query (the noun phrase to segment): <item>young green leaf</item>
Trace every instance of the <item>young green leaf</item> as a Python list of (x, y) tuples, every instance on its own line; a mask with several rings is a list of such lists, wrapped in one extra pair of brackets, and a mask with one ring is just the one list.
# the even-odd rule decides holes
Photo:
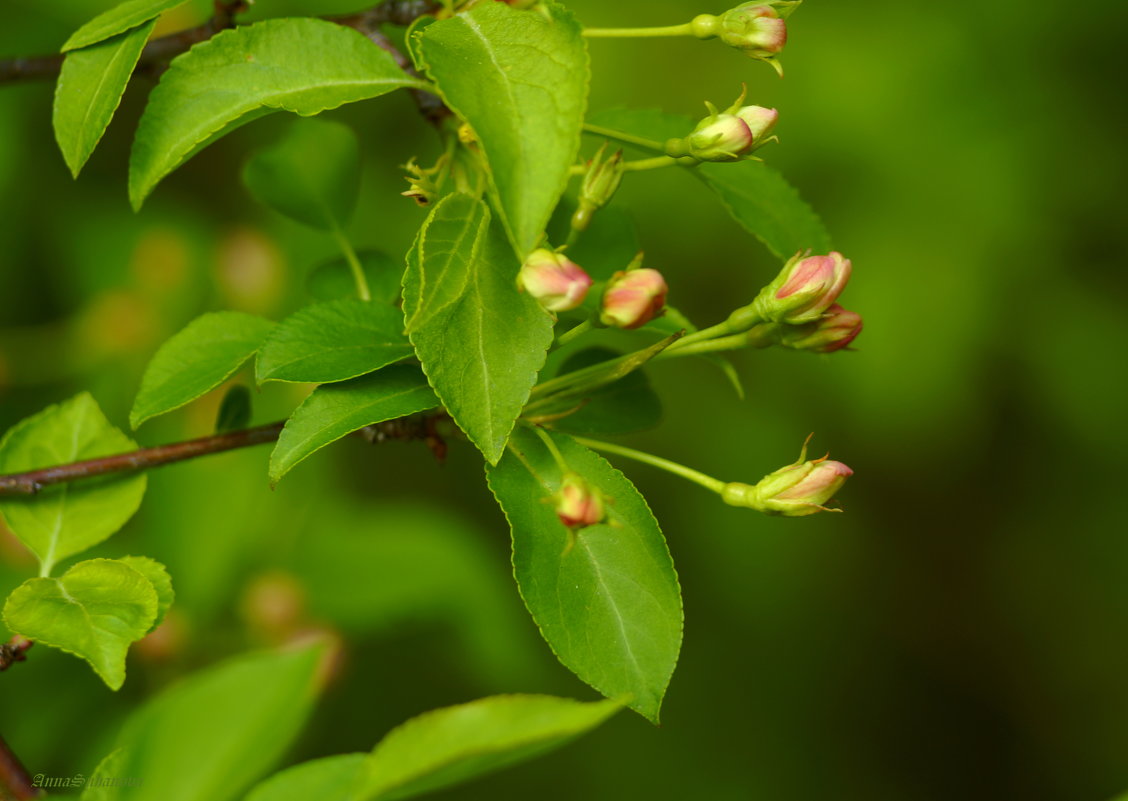
[(246, 313), (226, 311), (205, 314), (195, 319), (161, 346), (147, 367), (130, 415), (130, 424), (135, 429), (146, 420), (179, 408), (218, 386), (229, 377), (260, 348), (275, 325), (270, 321)]
[(61, 50), (65, 52), (87, 47), (136, 27), (151, 20), (155, 21), (160, 14), (182, 4), (187, 0), (129, 0), (110, 9), (91, 20), (76, 31), (64, 44)]
[(552, 497), (560, 485), (563, 472), (545, 445), (530, 430), (516, 430), (504, 459), (487, 470), (488, 481), (512, 528), (514, 571), (522, 597), (544, 637), (562, 663), (586, 682), (606, 696), (632, 695), (629, 706), (657, 724), (662, 698), (673, 672), (681, 645), (683, 616), (678, 581), (664, 537), (646, 503), (631, 482), (598, 455), (563, 435), (551, 435), (568, 467), (613, 501), (607, 507), (608, 521), (570, 533), (555, 515)]
[[(93, 546), (107, 538), (123, 526), (136, 511), (145, 492), (147, 478), (143, 473), (46, 486), (35, 496), (11, 496), (0, 498), (0, 510), (12, 531), (41, 561), (41, 575), (47, 576), (57, 562)], [(0, 443), (0, 473), (15, 473), (135, 450), (137, 445), (108, 421), (89, 394), (83, 393), (68, 401), (48, 408), (11, 428)]]
[(137, 785), (119, 788), (118, 801), (235, 801), (278, 760), (294, 740), (307, 719), (318, 689), (317, 670), (324, 649), (319, 644), (295, 650), (261, 653), (235, 659), (193, 674), (167, 689), (131, 716), (117, 743), (126, 750), (118, 776), (143, 778)]
[(156, 616), (149, 630), (155, 629), (163, 620), (175, 597), (171, 579), (166, 567), (156, 560), (143, 556), (127, 556), (114, 560), (120, 563), (132, 568), (149, 580), (157, 594), (158, 603)]
[(536, 246), (564, 189), (578, 148), (590, 81), (588, 55), (578, 22), (571, 13), (553, 1), (544, 3), (536, 10), (517, 10), (504, 3), (488, 2), (424, 28), (419, 34), (418, 51), (430, 77), (434, 79), (447, 105), (470, 124), (487, 160), (506, 232), (521, 258)]
[(279, 381), (321, 383), (341, 381), (368, 373), (412, 355), (413, 351), (403, 331), (403, 313), (393, 305), (350, 298), (310, 306), (283, 320), (266, 339), (256, 358), (256, 378), (259, 383), (274, 380)]
[[(545, 360), (552, 337), (553, 319), (529, 296), (518, 291), (516, 277), (519, 267), (497, 223), (490, 225), (480, 244), (477, 237), (465, 236), (453, 239), (444, 232), (440, 248), (458, 248), (458, 256), (445, 259), (441, 285), (423, 280), (424, 264), (420, 259), (435, 251), (428, 244), (431, 230), (447, 230), (437, 222), (444, 212), (462, 208), (464, 201), (452, 201), (437, 208), (430, 225), (424, 228), (409, 258), (405, 279), (405, 314), (410, 321), (422, 313), (424, 322), (416, 325), (408, 332), (429, 381), (450, 415), (491, 463), (496, 463)], [(459, 287), (456, 297), (449, 297), (449, 286)]]
[(56, 88), (53, 110), (53, 126), (57, 142), (70, 171), (76, 177), (97, 145), (115, 113), (144, 46), (156, 23), (155, 19), (88, 47), (68, 53), (64, 60)]
[(283, 139), (273, 146), (253, 155), (244, 166), (242, 177), (245, 185), (256, 200), (297, 221), (322, 230), (340, 230), (351, 215), (356, 203), (360, 182), (360, 154), (356, 135), (348, 126), (335, 122), (316, 119), (299, 119), (293, 121)]
[[(108, 754), (100, 761), (91, 775), (104, 779), (125, 777), (121, 769), (125, 765), (128, 756), (124, 748), (118, 748)], [(92, 780), (83, 787), (81, 801), (118, 801), (120, 796), (117, 782), (96, 782)]]
[(27, 581), (9, 595), (4, 608), (4, 621), (10, 630), (30, 639), (67, 651), (87, 661), (110, 688), (117, 691), (125, 680), (125, 656), (130, 644), (144, 636), (152, 627), (158, 613), (158, 593), (148, 578), (132, 566), (116, 560), (95, 559), (78, 563), (58, 578), (35, 578)]
[(346, 103), (373, 98), (403, 87), (428, 88), (427, 84), (410, 77), (397, 66), (392, 56), (355, 30), (326, 21), (309, 18), (290, 18), (265, 21), (224, 31), (175, 58), (152, 93), (139, 124), (131, 158), (129, 181), (131, 202), (136, 209), (162, 178), (209, 143), (251, 120), (276, 110), (287, 110), (307, 117)]
[(275, 484), (291, 469), (314, 452), (342, 437), (365, 426), (401, 417), (434, 408), (438, 403), (424, 376), (415, 366), (399, 365), (350, 381), (318, 387), (295, 411), (287, 422), (271, 455), (270, 464), (270, 480)]
[[(734, 163), (704, 163), (690, 171), (715, 193), (731, 216), (746, 230), (758, 238), (768, 249), (781, 258), (788, 258), (796, 252), (810, 248), (817, 252), (827, 252), (830, 246), (830, 237), (820, 218), (787, 182), (774, 170), (762, 162), (743, 161)], [(592, 123), (661, 142), (674, 137), (682, 137), (693, 128), (694, 122), (687, 117), (650, 110), (611, 110), (592, 115)]]
[[(395, 258), (384, 252), (373, 250), (360, 250), (357, 254), (374, 302), (395, 304), (400, 295), (401, 283), (404, 266), (402, 258)], [(315, 300), (324, 301), (356, 297), (356, 283), (347, 260), (342, 256), (316, 266), (310, 273), (306, 282), (307, 291)]]
[(280, 772), (258, 784), (247, 796), (245, 801), (332, 801), (356, 801), (355, 788), (363, 773), (369, 755), (361, 753), (338, 755), (304, 762)]
[(417, 235), (408, 259), (408, 270), (403, 274), (405, 315), (409, 332), (420, 329), (439, 312), (461, 297), (489, 228), (490, 216), (488, 208), (482, 201), (464, 194), (455, 193), (445, 197), (434, 206)]
[[(594, 389), (588, 394), (564, 399), (537, 409), (537, 415), (550, 416), (572, 412), (551, 423), (555, 429), (567, 433), (594, 436), (627, 433), (654, 427), (661, 421), (662, 411), (661, 400), (651, 387), (649, 380), (641, 370), (635, 370), (617, 381)], [(598, 347), (583, 350), (568, 358), (557, 373), (562, 374), (613, 359), (622, 354), (612, 350)]]
[(614, 699), (588, 703), (545, 695), (509, 695), (491, 697), (460, 705), (431, 711), (410, 720), (391, 731), (373, 750), (353, 798), (357, 801), (389, 801), (414, 797), (466, 781), (541, 755), (562, 745), (599, 725), (618, 711), (623, 705)]

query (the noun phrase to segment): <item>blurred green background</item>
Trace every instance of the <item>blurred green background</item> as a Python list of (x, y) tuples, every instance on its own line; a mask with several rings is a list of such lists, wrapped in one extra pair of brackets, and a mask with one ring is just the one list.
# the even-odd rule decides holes
[[(809, 0), (791, 20), (785, 79), (719, 44), (679, 40), (593, 41), (593, 109), (632, 105), (698, 115), (705, 99), (725, 105), (747, 81), (750, 101), (781, 109), (780, 144), (763, 152), (821, 213), (856, 272), (842, 302), (867, 320), (857, 351), (822, 357), (771, 351), (735, 356), (750, 393), (740, 402), (708, 364), (667, 364), (650, 371), (668, 407), (663, 427), (628, 440), (728, 480), (752, 480), (794, 458), (805, 435), (857, 471), (840, 498), (848, 513), (795, 520), (760, 518), (649, 468), (624, 464), (662, 521), (682, 579), (687, 637), (658, 730), (628, 712), (559, 753), (435, 798), (674, 798), (803, 800), (1106, 799), (1128, 786), (1128, 555), (1123, 494), (1128, 427), (1126, 279), (1124, 45), (1128, 6), (1115, 0), (1072, 4), (990, 0), (972, 4)], [(340, 672), (291, 759), (368, 749), (390, 726), (427, 709), (502, 691), (541, 691), (592, 699), (594, 694), (554, 661), (523, 610), (508, 568), (508, 535), (469, 446), (456, 446), (442, 468), (421, 447), (345, 442), (309, 460), (272, 493), (266, 484), (266, 450), (225, 455), (154, 472), (141, 514), (98, 553), (145, 553), (169, 564), (180, 596), (172, 626), (131, 655), (129, 682), (112, 695), (78, 659), (43, 648), (0, 679), (0, 727), (34, 772), (88, 775), (133, 705), (186, 670), (311, 629), (332, 631), (343, 644)], [(0, 88), (0, 428), (86, 388), (123, 427), (143, 365), (161, 341), (203, 310), (231, 308), (280, 317), (304, 302), (302, 283), (311, 266), (335, 255), (332, 243), (253, 204), (236, 177), (243, 159), (282, 130), (281, 115), (254, 123), (205, 151), (161, 185), (140, 215), (130, 213), (124, 192), (128, 146), (149, 82), (139, 79), (79, 182), (72, 182), (52, 140), (48, 83)], [(668, 275), (673, 302), (702, 324), (719, 319), (771, 277), (779, 265), (688, 176), (665, 171), (632, 176), (618, 200), (634, 212), (648, 262)], [(402, 254), (422, 216), (400, 192), (402, 162), (433, 157), (436, 142), (400, 94), (331, 113), (360, 131), (366, 158), (354, 243)], [(50, 51), (105, 4), (97, 0), (2, 0), (0, 55)], [(680, 0), (569, 3), (588, 25), (672, 24), (718, 8)], [(208, 432), (219, 398), (213, 397), (142, 428), (145, 445)], [(10, 537), (0, 537), (0, 596), (34, 572), (31, 560)], [(257, 5), (257, 16), (352, 11), (359, 3), (282, 0)], [(293, 388), (269, 387), (256, 396), (256, 421), (282, 417), (300, 397)], [(166, 18), (164, 31), (195, 24), (209, 13), (202, 0)]]

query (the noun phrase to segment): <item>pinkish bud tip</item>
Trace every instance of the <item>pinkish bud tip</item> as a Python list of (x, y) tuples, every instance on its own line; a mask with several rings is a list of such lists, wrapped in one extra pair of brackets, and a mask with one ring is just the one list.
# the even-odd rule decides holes
[(668, 287), (662, 275), (656, 269), (642, 268), (616, 273), (609, 282), (602, 298), (600, 321), (603, 325), (635, 330), (661, 314), (664, 308)]
[(562, 255), (546, 249), (537, 249), (528, 256), (518, 275), (518, 287), (532, 296), (548, 311), (556, 312), (574, 309), (581, 305), (592, 283), (591, 279), (583, 269)]
[(605, 503), (601, 492), (577, 474), (569, 473), (564, 476), (560, 487), (555, 496), (555, 511), (561, 522), (569, 528), (574, 529), (597, 524), (603, 521), (606, 516)]
[(833, 305), (848, 281), (852, 271), (851, 262), (839, 253), (833, 252), (825, 256), (793, 257), (784, 267), (778, 276), (760, 292), (754, 304), (758, 313), (766, 320), (795, 324), (815, 322)]

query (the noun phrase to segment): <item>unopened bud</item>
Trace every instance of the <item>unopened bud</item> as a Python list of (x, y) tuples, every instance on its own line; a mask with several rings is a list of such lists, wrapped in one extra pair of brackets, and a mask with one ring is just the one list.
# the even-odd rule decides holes
[(599, 320), (603, 325), (635, 330), (663, 313), (668, 288), (663, 276), (656, 270), (647, 268), (617, 272), (609, 281), (603, 295)]
[(556, 514), (562, 523), (569, 528), (574, 529), (597, 524), (606, 518), (606, 507), (602, 492), (579, 475), (574, 473), (565, 473), (560, 486), (554, 497)]
[(822, 511), (840, 511), (825, 506), (854, 472), (843, 463), (824, 458), (805, 461), (806, 445), (798, 461), (766, 476), (754, 485), (735, 483), (726, 484), (721, 493), (723, 500), (730, 505), (749, 507), (768, 514), (797, 517), (809, 515)]
[(582, 181), (577, 209), (572, 219), (571, 226), (578, 231), (586, 230), (594, 213), (608, 203), (620, 186), (624, 172), (622, 160), (622, 151), (618, 150), (609, 157), (605, 156), (606, 145), (603, 145), (588, 163), (588, 168)]
[(829, 353), (847, 347), (860, 333), (863, 327), (862, 316), (834, 303), (817, 321), (797, 326), (783, 326), (778, 328), (776, 333), (779, 344), (792, 349)]
[(779, 114), (776, 109), (753, 105), (740, 107), (735, 113), (748, 127), (753, 138), (753, 146), (758, 146), (768, 139), (778, 120)]
[(798, 254), (788, 261), (777, 277), (760, 291), (752, 306), (761, 319), (792, 324), (802, 324), (816, 321), (833, 305), (849, 279), (852, 268), (850, 261), (836, 251), (826, 255), (802, 257)]
[(517, 280), (519, 289), (526, 291), (547, 310), (554, 312), (571, 310), (581, 305), (592, 283), (592, 279), (583, 269), (560, 254), (546, 249), (537, 249), (528, 256), (521, 268)]
[(665, 154), (674, 158), (689, 156), (702, 161), (734, 161), (751, 148), (755, 139), (746, 122), (736, 115), (729, 113), (719, 113), (708, 103), (711, 111), (710, 115), (699, 122), (692, 132), (685, 138), (667, 140), (665, 147)]
[(784, 20), (799, 3), (785, 0), (765, 0), (767, 1), (745, 3), (722, 14), (714, 27), (715, 33), (723, 42), (746, 53), (750, 57), (767, 62), (782, 75), (782, 70), (776, 57), (783, 49), (787, 41), (787, 28)]

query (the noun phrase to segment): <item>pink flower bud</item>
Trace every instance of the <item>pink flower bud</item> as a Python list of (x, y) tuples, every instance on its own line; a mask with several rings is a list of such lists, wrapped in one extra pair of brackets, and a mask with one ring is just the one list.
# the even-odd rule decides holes
[(778, 110), (754, 105), (749, 105), (738, 109), (735, 113), (748, 127), (753, 138), (753, 145), (761, 144), (770, 134), (778, 121), (779, 114)]
[(642, 268), (615, 273), (608, 283), (602, 299), (600, 321), (604, 325), (627, 329), (638, 328), (661, 314), (664, 308), (668, 287), (662, 275), (656, 269)]
[(519, 289), (526, 291), (547, 310), (554, 312), (571, 310), (581, 305), (592, 283), (591, 279), (583, 269), (560, 254), (546, 249), (537, 249), (529, 255), (522, 266), (517, 279)]
[(781, 52), (787, 40), (786, 24), (771, 4), (748, 3), (730, 10), (721, 16), (720, 29), (720, 38), (727, 44), (742, 50), (754, 58), (764, 58), (773, 56)]
[(606, 518), (605, 502), (600, 490), (575, 473), (566, 473), (559, 489), (554, 495), (556, 515), (565, 526), (573, 529), (598, 524)]
[(829, 460), (825, 457), (815, 460), (805, 461), (806, 445), (798, 461), (766, 476), (754, 485), (735, 483), (726, 484), (722, 491), (722, 499), (731, 505), (749, 507), (765, 513), (787, 516), (804, 516), (823, 511), (836, 511), (825, 506), (854, 472), (843, 463)]
[(716, 114), (701, 121), (687, 139), (689, 147), (689, 155), (704, 161), (721, 161), (734, 160), (751, 147), (754, 137), (747, 124), (740, 117), (730, 114)]
[(851, 262), (836, 251), (824, 256), (793, 257), (774, 280), (760, 291), (753, 305), (762, 319), (791, 324), (799, 324), (817, 321), (828, 308), (833, 305), (849, 279), (852, 269)]
[(779, 344), (795, 349), (827, 353), (847, 347), (858, 335), (864, 326), (860, 314), (845, 309), (838, 304), (834, 304), (815, 322), (797, 326), (785, 326), (777, 332)]

